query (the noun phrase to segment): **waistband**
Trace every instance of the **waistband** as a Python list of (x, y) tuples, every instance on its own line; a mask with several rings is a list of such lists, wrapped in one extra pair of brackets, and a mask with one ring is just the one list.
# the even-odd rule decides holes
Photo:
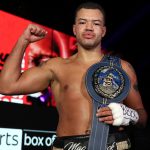
[(88, 134), (86, 135), (80, 135), (66, 136), (56, 137), (55, 142), (54, 140), (53, 146), (57, 148), (64, 148), (65, 144), (71, 142), (75, 142), (86, 143), (83, 145), (86, 145), (87, 147), (90, 135)]
[[(57, 148), (64, 148), (64, 147), (67, 142), (77, 142), (84, 143), (82, 144), (87, 146), (88, 144), (89, 139), (90, 135), (88, 134), (86, 135), (80, 135), (66, 136), (56, 137), (55, 142), (54, 140), (53, 146)], [(114, 133), (108, 135), (107, 145), (108, 147), (115, 143), (115, 144), (126, 141), (126, 142), (128, 145), (128, 147), (131, 147), (131, 145), (128, 135), (125, 133), (127, 132), (121, 131), (120, 132)]]

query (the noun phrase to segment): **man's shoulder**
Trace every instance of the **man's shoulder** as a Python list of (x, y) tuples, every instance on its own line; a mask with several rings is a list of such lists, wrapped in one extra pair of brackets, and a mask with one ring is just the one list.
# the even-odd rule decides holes
[(122, 65), (129, 65), (130, 63), (126, 60), (120, 56), (118, 55), (109, 54), (105, 56), (109, 57), (109, 59), (115, 59), (113, 60), (117, 59), (115, 60), (120, 60)]
[(131, 65), (127, 60), (123, 59), (121, 59), (121, 62), (122, 66), (129, 67), (127, 66)]
[(64, 58), (60, 57), (55, 57), (48, 59), (47, 63), (48, 62), (49, 63), (53, 62), (51, 63), (57, 63), (62, 62)]
[(58, 64), (60, 65), (68, 63), (72, 58), (70, 57), (66, 58), (58, 57), (52, 57), (54, 58), (50, 58), (47, 62), (49, 64), (57, 65), (55, 64), (59, 65)]
[(120, 64), (124, 70), (128, 70), (126, 69), (131, 68), (132, 64), (131, 66), (130, 62), (120, 56), (116, 55), (109, 54), (105, 56), (108, 58), (106, 59), (110, 61), (111, 60), (115, 63), (120, 63)]

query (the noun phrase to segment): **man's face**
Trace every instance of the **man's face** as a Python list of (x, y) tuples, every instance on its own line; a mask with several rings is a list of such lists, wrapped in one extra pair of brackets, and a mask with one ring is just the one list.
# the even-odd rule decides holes
[(79, 10), (76, 17), (75, 24), (73, 27), (73, 30), (75, 35), (77, 39), (78, 44), (82, 46), (82, 47), (86, 49), (90, 49), (94, 48), (98, 46), (100, 46), (102, 37), (105, 35), (106, 29), (104, 25), (104, 21), (103, 14), (97, 9), (85, 9), (83, 8)]

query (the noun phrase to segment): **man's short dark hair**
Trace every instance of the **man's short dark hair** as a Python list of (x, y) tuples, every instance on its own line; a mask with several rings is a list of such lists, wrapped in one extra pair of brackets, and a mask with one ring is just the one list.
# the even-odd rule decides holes
[(84, 2), (79, 5), (76, 9), (75, 14), (75, 18), (76, 18), (78, 11), (83, 8), (88, 9), (96, 9), (101, 10), (99, 11), (103, 14), (104, 20), (104, 24), (105, 22), (105, 12), (101, 5), (95, 2), (89, 1), (85, 2)]

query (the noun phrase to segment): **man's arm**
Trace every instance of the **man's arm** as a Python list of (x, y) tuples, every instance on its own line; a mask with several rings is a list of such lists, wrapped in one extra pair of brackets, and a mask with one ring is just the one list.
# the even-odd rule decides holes
[(124, 104), (130, 108), (131, 108), (137, 111), (138, 115), (139, 115), (139, 119), (137, 123), (138, 126), (146, 126), (147, 120), (147, 113), (143, 105), (142, 99), (140, 93), (138, 89), (138, 83), (136, 74), (134, 69), (131, 64), (125, 61), (123, 61), (123, 69), (126, 71), (130, 78), (131, 82), (131, 88), (129, 93), (127, 97), (124, 101)]
[[(9, 56), (6, 61), (2, 70), (0, 74), (0, 93), (2, 94), (6, 94), (10, 95), (15, 94), (24, 94), (36, 92), (44, 89), (48, 86), (51, 75), (51, 72), (47, 69), (46, 65), (47, 67), (46, 63), (43, 65), (39, 67), (36, 67), (29, 69), (26, 71), (22, 73), (21, 72), (21, 64), (23, 57), (25, 51), (27, 47), (30, 43), (35, 42), (42, 39), (46, 36), (47, 32), (43, 29), (36, 25), (30, 24), (19, 38)], [(44, 75), (43, 73), (44, 71)]]

